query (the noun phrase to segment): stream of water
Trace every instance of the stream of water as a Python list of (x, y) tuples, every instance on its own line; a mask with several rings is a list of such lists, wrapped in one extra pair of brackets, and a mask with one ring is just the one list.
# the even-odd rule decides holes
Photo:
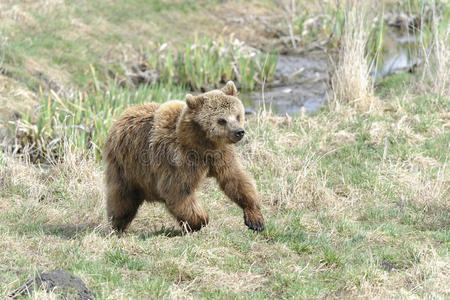
[[(263, 108), (270, 109), (277, 114), (283, 115), (287, 114), (292, 115), (298, 114), (303, 111), (307, 113), (312, 113), (316, 111), (326, 102), (329, 89), (329, 82), (330, 80), (327, 63), (327, 58), (324, 52), (316, 51), (300, 56), (281, 55), (279, 58), (274, 80), (269, 87), (249, 94), (241, 94), (240, 97), (243, 101), (246, 108), (246, 112), (251, 114)], [(383, 53), (376, 67), (372, 68), (371, 72), (371, 76), (376, 79), (395, 73), (408, 71), (418, 64), (420, 64), (420, 60), (417, 55), (417, 39), (413, 36), (401, 34), (393, 29), (387, 31), (383, 45)]]

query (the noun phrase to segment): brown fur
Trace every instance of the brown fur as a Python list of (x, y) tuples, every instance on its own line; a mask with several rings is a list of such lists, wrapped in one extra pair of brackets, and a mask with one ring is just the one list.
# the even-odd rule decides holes
[(198, 230), (209, 222), (208, 214), (196, 198), (195, 191), (205, 177), (210, 176), (215, 177), (221, 188), (228, 197), (243, 209), (245, 224), (253, 230), (260, 231), (264, 229), (264, 222), (257, 199), (257, 193), (252, 179), (241, 167), (232, 145), (243, 136), (244, 112), (243, 105), (237, 97), (237, 89), (231, 81), (221, 90), (216, 90), (196, 96), (186, 95), (186, 102), (172, 101), (162, 104), (151, 103), (131, 108), (125, 111), (110, 129), (108, 139), (105, 145), (103, 155), (106, 168), (105, 174), (107, 194), (107, 215), (114, 229), (122, 231), (130, 224), (143, 200), (163, 202), (169, 211), (186, 230)]

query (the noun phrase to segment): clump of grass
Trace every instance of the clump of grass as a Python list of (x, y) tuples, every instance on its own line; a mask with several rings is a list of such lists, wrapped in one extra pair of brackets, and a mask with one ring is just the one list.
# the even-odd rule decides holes
[(335, 1), (328, 1), (325, 3), (318, 3), (313, 1), (283, 0), (275, 0), (276, 5), (281, 8), (281, 12), (284, 15), (281, 32), (285, 35), (280, 37), (280, 41), (290, 50), (299, 51), (303, 51), (317, 47), (321, 48), (326, 44), (334, 48), (341, 33), (344, 21), (342, 5), (336, 5)]
[(365, 111), (374, 109), (374, 97), (373, 82), (369, 73), (369, 63), (366, 49), (368, 40), (368, 29), (366, 25), (367, 13), (368, 15), (367, 6), (363, 4), (354, 4), (350, 3), (346, 5), (345, 14), (345, 19), (337, 61), (332, 79), (333, 96), (330, 103), (335, 106), (344, 105), (349, 105)]
[(243, 91), (253, 91), (257, 86), (261, 86), (264, 80), (270, 82), (274, 75), (277, 63), (277, 56), (273, 53), (264, 54), (256, 49), (248, 47), (244, 43), (237, 40), (226, 42), (220, 38), (216, 41), (205, 39), (195, 39), (192, 43), (188, 43), (183, 51), (175, 52), (167, 49), (155, 51), (149, 54), (148, 63), (149, 67), (158, 73), (159, 82), (165, 84), (176, 84), (185, 86), (195, 91), (204, 91), (219, 87), (229, 80), (234, 80)]
[(425, 63), (422, 78), (424, 82), (428, 81), (431, 92), (443, 97), (448, 97), (450, 94), (449, 82), (450, 74), (450, 42), (449, 38), (450, 32), (449, 22), (450, 16), (450, 9), (444, 8), (437, 11), (437, 5), (436, 1), (432, 1), (430, 11), (429, 24), (421, 23), (420, 34), (420, 42)]
[(112, 83), (110, 89), (103, 91), (96, 90), (89, 93), (80, 93), (71, 98), (61, 99), (56, 93), (52, 92), (48, 96), (41, 95), (41, 103), (36, 113), (27, 113), (19, 120), (14, 123), (16, 152), (21, 153), (26, 153), (32, 161), (45, 161), (60, 158), (64, 155), (64, 144), (68, 137), (71, 141), (71, 146), (84, 150), (92, 150), (98, 158), (107, 135), (107, 131), (111, 124), (127, 107), (151, 101), (162, 102), (172, 99), (181, 99), (186, 93), (182, 88), (176, 87), (164, 86), (157, 84), (140, 86), (135, 90), (131, 88), (121, 88)]
[(369, 63), (369, 68), (374, 74), (380, 65), (381, 67), (384, 61), (385, 47), (385, 38), (387, 30), (387, 26), (385, 20), (384, 7), (383, 5), (381, 15), (375, 17), (372, 21), (372, 28), (369, 33), (367, 42), (366, 47), (366, 52), (368, 59)]

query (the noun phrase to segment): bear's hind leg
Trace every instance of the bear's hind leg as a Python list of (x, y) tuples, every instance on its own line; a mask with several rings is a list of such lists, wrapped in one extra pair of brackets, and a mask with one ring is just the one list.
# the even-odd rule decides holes
[(203, 207), (193, 194), (185, 198), (171, 203), (166, 203), (166, 206), (171, 214), (175, 217), (184, 230), (188, 232), (197, 231), (208, 224), (209, 220), (209, 216)]
[(131, 189), (126, 188), (119, 184), (114, 185), (109, 185), (107, 193), (107, 215), (108, 219), (114, 230), (119, 232), (123, 232), (134, 218), (140, 205), (142, 204), (143, 200), (140, 196), (139, 191)]

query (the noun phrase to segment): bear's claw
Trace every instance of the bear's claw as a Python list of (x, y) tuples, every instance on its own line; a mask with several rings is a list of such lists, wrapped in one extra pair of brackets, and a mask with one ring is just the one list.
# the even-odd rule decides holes
[(244, 222), (246, 226), (250, 229), (255, 231), (260, 232), (264, 230), (264, 219), (260, 211), (258, 210), (254, 210), (256, 211), (244, 211)]
[(264, 230), (264, 225), (263, 223), (259, 223), (259, 222), (255, 224), (247, 222), (246, 220), (245, 222), (245, 226), (246, 224), (249, 228), (249, 229), (260, 232)]

